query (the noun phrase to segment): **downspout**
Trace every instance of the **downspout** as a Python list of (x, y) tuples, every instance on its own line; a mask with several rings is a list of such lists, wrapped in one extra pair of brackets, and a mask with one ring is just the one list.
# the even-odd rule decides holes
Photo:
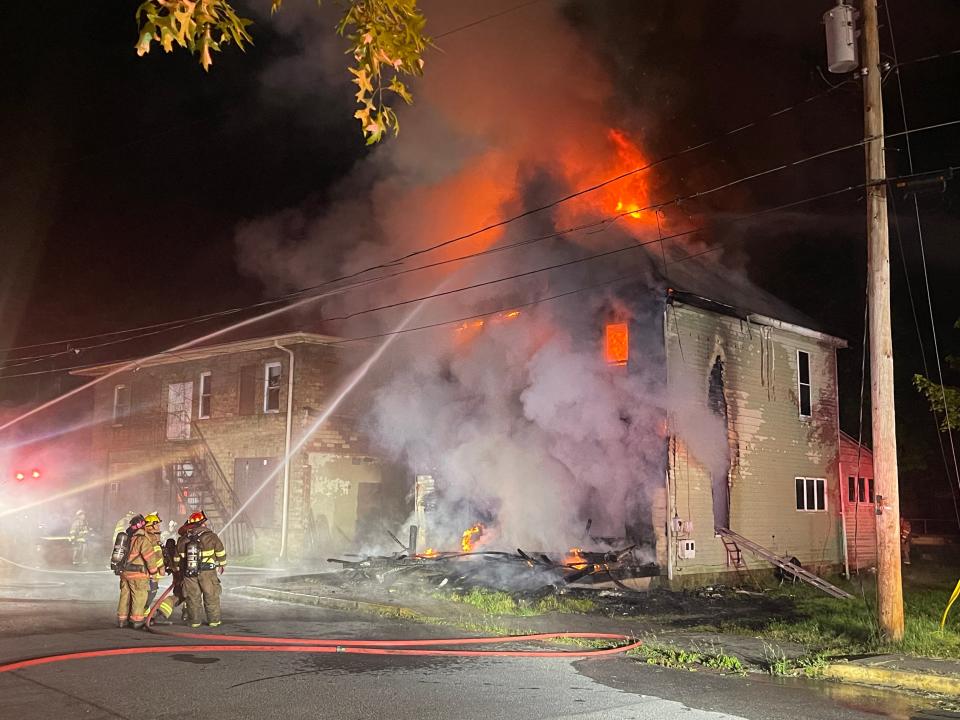
[(838, 492), (838, 501), (840, 509), (841, 529), (841, 538), (843, 549), (844, 573), (846, 580), (850, 579), (850, 573), (848, 553), (848, 541), (846, 527), (845, 506), (843, 492), (842, 454), (839, 417), (839, 382), (837, 356), (837, 349), (834, 347), (834, 378), (835, 382), (837, 446), (838, 454), (837, 462)]
[[(672, 536), (673, 526), (673, 517), (676, 513), (676, 508), (672, 505), (671, 492), (671, 479), (672, 465), (675, 448), (675, 439), (671, 434), (673, 424), (668, 422), (668, 441), (667, 464), (665, 475), (666, 500), (665, 505), (666, 535), (667, 573), (668, 583), (672, 583), (674, 572), (673, 564), (674, 552), (674, 540)], [(669, 385), (669, 364), (667, 352), (668, 334), (668, 323), (667, 314), (670, 306), (669, 301), (664, 305), (663, 321), (664, 359), (665, 364), (666, 384)]]
[(288, 524), (290, 486), (290, 460), (292, 433), (293, 398), (294, 380), (294, 369), (295, 359), (293, 351), (281, 345), (275, 339), (274, 346), (287, 354), (289, 358), (287, 397), (286, 426), (283, 475), (281, 534), (281, 543), (279, 555), (279, 559), (286, 560)]

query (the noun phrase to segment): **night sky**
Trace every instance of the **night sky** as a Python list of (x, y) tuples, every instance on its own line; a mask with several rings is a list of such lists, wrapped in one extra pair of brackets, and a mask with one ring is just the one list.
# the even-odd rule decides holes
[[(131, 327), (254, 302), (274, 291), (237, 264), (237, 226), (291, 208), (322, 207), (338, 181), (369, 153), (352, 118), (352, 96), (329, 14), (313, 13), (314, 0), (286, 0), (284, 11), (274, 21), (264, 12), (269, 0), (239, 2), (256, 16), (255, 45), (244, 54), (231, 47), (219, 54), (209, 75), (184, 51), (136, 57), (135, 2), (64, 3), (60, 0), (36, 0), (7, 7), (0, 44), (5, 80), (0, 87), (0, 348)], [(827, 75), (821, 15), (833, 1), (774, 4), (747, 0), (720, 3), (608, 0), (574, 2), (464, 2), (461, 18), (478, 19), (521, 4), (523, 8), (483, 23), (485, 32), (501, 23), (527, 26), (531, 43), (537, 41), (538, 13), (560, 13), (606, 70), (616, 90), (614, 111), (640, 139), (647, 155), (653, 159), (707, 140), (825, 90), (844, 79)], [(861, 192), (743, 227), (718, 226), (702, 239), (727, 245), (716, 261), (740, 265), (760, 285), (851, 342), (840, 355), (842, 426), (856, 434), (864, 288), (864, 205)], [(665, 166), (655, 186), (658, 200), (693, 191), (862, 138), (861, 85), (852, 81), (814, 101)], [(908, 380), (923, 368), (904, 277), (910, 277), (929, 361), (933, 355), (912, 202), (895, 195), (908, 275), (904, 275), (897, 236), (891, 226), (895, 341), (902, 471), (908, 513), (926, 488), (941, 494), (947, 485), (932, 422)], [(707, 220), (769, 207), (863, 180), (863, 151), (855, 149), (685, 206), (682, 210)], [(944, 193), (919, 198), (941, 356), (960, 346), (960, 331), (951, 328), (960, 313), (959, 180)], [(889, 5), (900, 62), (960, 48), (960, 6), (952, 0), (925, 0), (923, 7), (901, 0)], [(911, 127), (960, 119), (960, 55), (902, 67), (904, 101)], [(916, 135), (912, 151), (918, 172), (960, 164), (960, 126)], [(36, 396), (38, 380), (30, 377), (0, 382), (0, 399), (14, 406)], [(895, 75), (884, 81), (887, 132), (903, 129)], [(888, 175), (908, 173), (903, 137), (888, 141)], [(441, 49), (468, 41), (473, 28), (439, 39)], [(436, 3), (422, 3), (432, 35), (454, 29), (430, 22)], [(882, 5), (881, 48), (886, 57), (893, 55)], [(115, 357), (128, 357), (144, 349), (135, 343), (118, 347)], [(21, 369), (47, 369), (78, 361), (64, 358)], [(315, 18), (307, 29), (294, 25), (307, 16)]]

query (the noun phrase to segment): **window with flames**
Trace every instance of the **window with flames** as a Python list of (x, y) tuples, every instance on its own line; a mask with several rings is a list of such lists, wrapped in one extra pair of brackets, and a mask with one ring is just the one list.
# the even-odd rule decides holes
[(604, 356), (607, 363), (611, 365), (620, 366), (626, 366), (629, 356), (629, 331), (627, 322), (618, 322), (614, 323), (608, 323), (605, 328), (604, 351)]

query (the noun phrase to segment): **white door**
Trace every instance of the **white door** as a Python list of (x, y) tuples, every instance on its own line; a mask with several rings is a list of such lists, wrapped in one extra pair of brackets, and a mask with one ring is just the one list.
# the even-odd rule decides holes
[(168, 440), (186, 440), (190, 438), (191, 432), (191, 418), (193, 387), (193, 381), (181, 383), (172, 383), (168, 385), (167, 421), (166, 436)]

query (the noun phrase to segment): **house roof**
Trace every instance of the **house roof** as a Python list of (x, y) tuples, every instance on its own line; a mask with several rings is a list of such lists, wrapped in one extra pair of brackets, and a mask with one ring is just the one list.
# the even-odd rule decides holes
[(839, 348), (847, 347), (847, 340), (828, 333), (823, 324), (811, 318), (769, 293), (757, 287), (743, 274), (717, 264), (708, 264), (697, 259), (691, 262), (676, 263), (669, 266), (669, 277), (663, 279), (667, 285), (668, 302), (679, 302), (750, 322), (754, 324), (775, 327), (831, 344)]
[(226, 354), (271, 348), (277, 344), (282, 345), (305, 344), (334, 345), (342, 340), (338, 337), (306, 332), (290, 332), (286, 333), (232, 340), (227, 342), (204, 344), (176, 351), (163, 351), (143, 358), (117, 361), (73, 370), (69, 374), (96, 377), (125, 366), (136, 368), (178, 363), (215, 357)]
[(841, 444), (846, 443), (854, 448), (859, 447), (862, 453), (867, 456), (872, 457), (872, 449), (864, 443), (858, 443), (856, 438), (842, 430), (840, 430), (840, 434)]

